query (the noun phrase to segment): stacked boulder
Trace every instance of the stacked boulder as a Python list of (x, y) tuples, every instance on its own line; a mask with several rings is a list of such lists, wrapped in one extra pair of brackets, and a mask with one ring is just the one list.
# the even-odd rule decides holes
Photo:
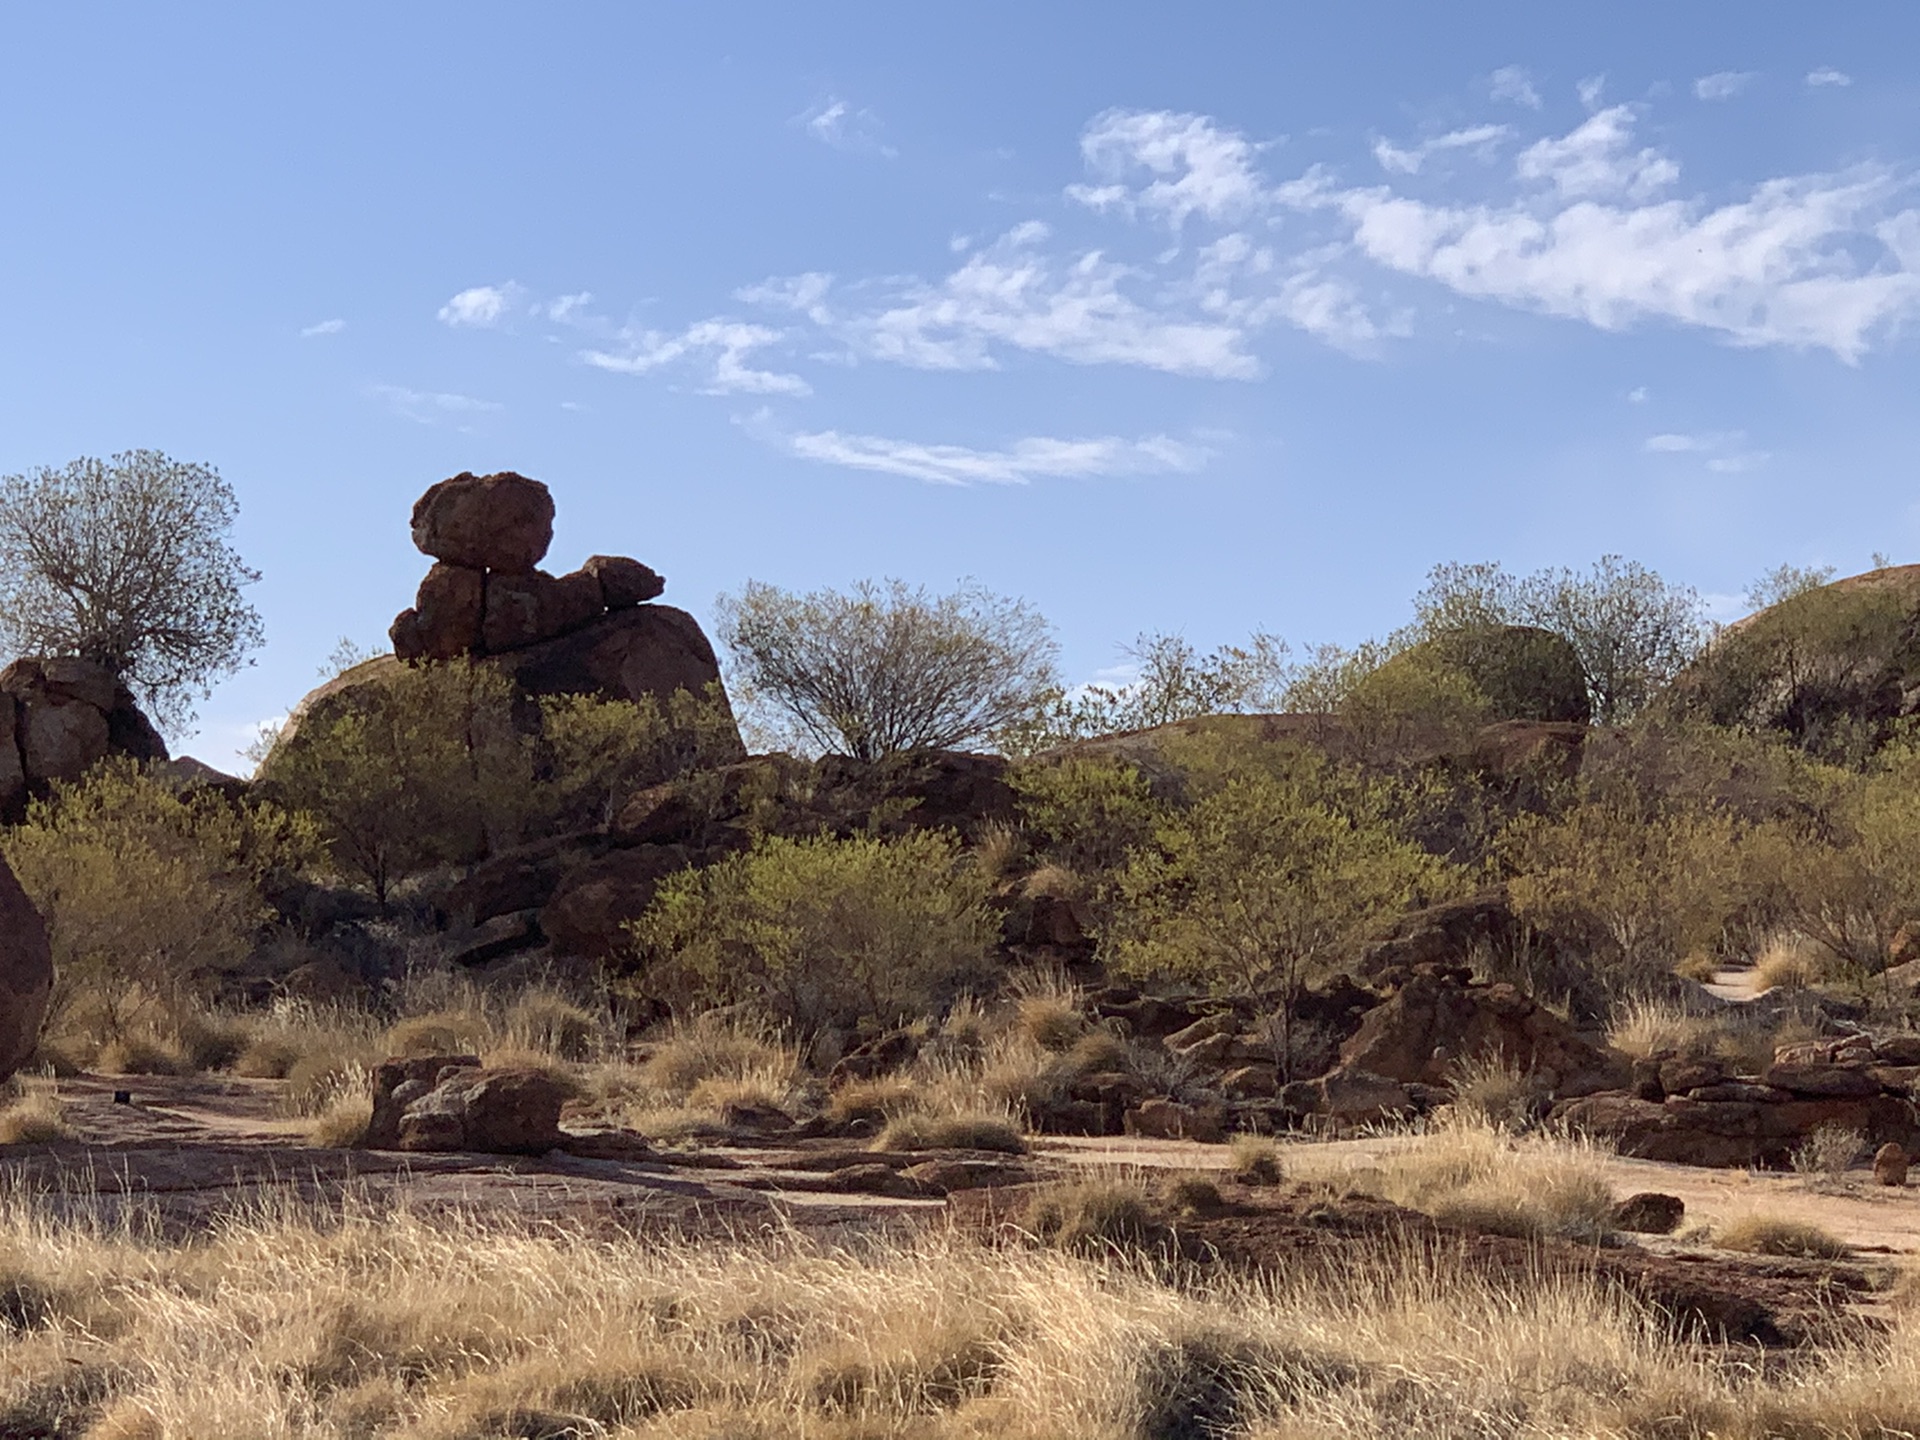
[(137, 705), (129, 689), (109, 669), (81, 658), (27, 658), (17, 660), (0, 671), (0, 819), (18, 819), (30, 794), (42, 793), (51, 782), (75, 780), (108, 755), (125, 755), (140, 761), (165, 761), (169, 755), (164, 740)]
[(625, 557), (593, 556), (581, 569), (558, 577), (538, 568), (551, 543), (555, 507), (546, 485), (510, 471), (483, 476), (463, 473), (431, 486), (412, 508), (411, 531), (415, 546), (436, 561), (418, 590), (415, 606), (401, 613), (390, 631), (396, 654), (403, 660), (452, 658), (518, 650), (580, 630), (608, 614), (656, 599), (664, 590), (664, 580), (649, 567)]

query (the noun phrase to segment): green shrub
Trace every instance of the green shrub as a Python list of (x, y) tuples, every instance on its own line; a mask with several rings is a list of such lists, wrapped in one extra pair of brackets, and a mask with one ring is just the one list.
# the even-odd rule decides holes
[(1284, 1073), (1292, 1067), (1292, 1005), (1298, 988), (1323, 974), (1357, 932), (1381, 918), (1449, 892), (1459, 881), (1454, 869), (1406, 840), (1387, 811), (1387, 792), (1302, 749), (1211, 741), (1178, 747), (1197, 799), (1159, 824), (1152, 844), (1136, 850), (1119, 880), (1123, 904), (1113, 930), (1112, 964), (1121, 974), (1171, 977), (1200, 983), (1216, 993), (1271, 993), (1277, 1005), (1276, 1060)]
[(679, 689), (663, 704), (650, 694), (637, 700), (610, 700), (590, 695), (545, 696), (539, 700), (547, 763), (536, 801), (544, 819), (552, 828), (575, 829), (607, 824), (627, 798), (640, 789), (739, 758), (740, 744), (732, 715), (716, 683), (702, 696)]
[(272, 749), (261, 767), (262, 788), (286, 807), (313, 815), (338, 868), (365, 881), (383, 905), (394, 881), (435, 863), (471, 861), (518, 840), (535, 799), (533, 743), (515, 726), (515, 686), (494, 667), (463, 659), (450, 662), (399, 666), (325, 700)]
[(31, 805), (24, 823), (4, 833), (0, 848), (47, 922), (58, 975), (47, 1033), (83, 1029), (94, 1045), (124, 1037), (136, 1013), (173, 1010), (247, 955), (269, 913), (260, 888), (267, 878), (308, 864), (319, 853), (312, 826), (269, 805), (234, 805), (210, 790), (180, 795), (128, 760), (114, 759)]
[(1054, 863), (1079, 875), (1100, 876), (1119, 867), (1131, 849), (1149, 837), (1161, 809), (1152, 796), (1149, 780), (1135, 765), (1106, 758), (1074, 757), (1054, 762), (1036, 762), (1013, 766), (1007, 777), (1018, 798), (1022, 826), (1035, 850)]
[(997, 928), (985, 904), (986, 883), (949, 834), (921, 830), (895, 840), (762, 837), (749, 852), (668, 879), (647, 915), (630, 927), (645, 966), (643, 983), (686, 1007), (747, 1003), (806, 1030), (873, 1019), (888, 1025), (929, 1009), (942, 997), (980, 978)]

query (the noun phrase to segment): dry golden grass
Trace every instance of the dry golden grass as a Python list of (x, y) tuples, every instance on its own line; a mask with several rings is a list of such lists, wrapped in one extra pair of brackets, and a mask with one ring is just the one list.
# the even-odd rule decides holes
[(71, 1132), (55, 1082), (37, 1077), (16, 1076), (9, 1086), (13, 1096), (0, 1107), (0, 1145), (19, 1144), (42, 1144), (70, 1137)]
[(1279, 1146), (1272, 1140), (1261, 1136), (1243, 1133), (1231, 1137), (1229, 1141), (1230, 1164), (1227, 1173), (1234, 1180), (1245, 1185), (1268, 1186), (1280, 1184), (1285, 1177)]
[(1848, 1246), (1828, 1232), (1810, 1223), (1760, 1214), (1751, 1214), (1731, 1220), (1713, 1232), (1711, 1243), (1719, 1248), (1744, 1253), (1814, 1259), (1842, 1259), (1849, 1253)]
[(1785, 934), (1772, 937), (1755, 958), (1757, 988), (1763, 991), (1776, 989), (1795, 990), (1811, 987), (1826, 978), (1832, 966), (1832, 955), (1823, 947), (1804, 936)]
[(0, 1198), (0, 1244), (10, 1325), (0, 1337), (0, 1434), (82, 1436), (89, 1440), (494, 1440), (506, 1436), (597, 1436), (612, 1440), (924, 1440), (1348, 1440), (1594, 1437), (1832, 1440), (1920, 1431), (1920, 1336), (1902, 1310), (1876, 1343), (1805, 1352), (1788, 1364), (1731, 1363), (1710, 1347), (1676, 1343), (1662, 1318), (1574, 1275), (1499, 1284), (1466, 1269), (1460, 1256), (1389, 1248), (1262, 1281), (1225, 1275), (1166, 1277), (1150, 1239), (1161, 1222), (1151, 1195), (1107, 1182), (1035, 1205), (1054, 1246), (980, 1248), (956, 1233), (835, 1246), (781, 1232), (707, 1245), (357, 1210), (326, 1220), (274, 1204), (189, 1244), (165, 1244), (134, 1230), (54, 1217), (22, 1194)]
[(1610, 1231), (1614, 1196), (1604, 1174), (1604, 1152), (1588, 1139), (1546, 1134), (1519, 1137), (1475, 1114), (1454, 1110), (1445, 1114), (1415, 1145), (1384, 1150), (1363, 1173), (1315, 1157), (1310, 1149), (1295, 1151), (1294, 1176), (1367, 1193), (1471, 1229), (1511, 1235), (1596, 1239)]
[(1003, 1114), (957, 1114), (937, 1115), (910, 1113), (898, 1116), (887, 1123), (872, 1144), (876, 1150), (912, 1151), (936, 1149), (967, 1149), (1009, 1154), (1024, 1154), (1027, 1146), (1017, 1125)]

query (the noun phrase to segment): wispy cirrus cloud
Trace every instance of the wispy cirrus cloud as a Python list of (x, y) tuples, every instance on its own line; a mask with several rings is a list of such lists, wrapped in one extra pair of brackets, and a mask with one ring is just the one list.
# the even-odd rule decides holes
[(1133, 440), (1110, 436), (1070, 439), (1028, 436), (1002, 449), (986, 450), (947, 444), (932, 444), (830, 430), (787, 436), (788, 449), (800, 458), (947, 485), (1026, 484), (1037, 478), (1106, 476), (1191, 471), (1201, 467), (1208, 455), (1204, 449), (1160, 435)]
[(490, 328), (496, 326), (514, 310), (525, 293), (524, 288), (513, 281), (507, 281), (500, 284), (474, 286), (458, 292), (438, 309), (437, 318), (443, 323), (456, 328)]
[(346, 320), (338, 318), (330, 318), (302, 328), (299, 333), (301, 338), (314, 338), (328, 336), (340, 333), (346, 328)]
[(1442, 152), (1457, 150), (1471, 150), (1485, 154), (1495, 144), (1512, 133), (1507, 125), (1484, 124), (1456, 130), (1404, 147), (1397, 146), (1384, 139), (1376, 140), (1372, 152), (1382, 168), (1390, 172), (1409, 175), (1419, 173), (1427, 159)]
[(394, 415), (422, 424), (452, 423), (461, 428), (468, 428), (473, 420), (482, 415), (503, 410), (502, 405), (457, 393), (424, 391), (395, 385), (382, 384), (370, 387), (369, 394), (383, 402)]
[(702, 320), (673, 335), (647, 330), (622, 332), (616, 339), (617, 348), (584, 350), (580, 358), (594, 367), (619, 374), (642, 375), (685, 361), (694, 361), (706, 372), (700, 391), (711, 394), (741, 393), (803, 397), (811, 393), (811, 386), (798, 375), (754, 368), (747, 359), (782, 339), (782, 332), (765, 326), (724, 319)]
[(1534, 110), (1542, 109), (1542, 99), (1528, 71), (1521, 66), (1506, 66), (1494, 71), (1490, 77), (1488, 89), (1489, 98), (1497, 102), (1513, 103)]
[(1805, 78), (1805, 84), (1810, 87), (1846, 87), (1852, 84), (1852, 76), (1834, 68), (1822, 66), (1810, 71)]
[(854, 107), (844, 100), (830, 95), (826, 100), (795, 117), (795, 123), (800, 124), (811, 137), (833, 148), (852, 153), (877, 155), (888, 159), (897, 158), (898, 150), (885, 142), (883, 128), (877, 116), (867, 109)]
[(1745, 431), (1725, 431), (1698, 433), (1666, 432), (1650, 435), (1643, 444), (1643, 450), (1650, 454), (1702, 456), (1705, 469), (1720, 474), (1737, 474), (1755, 469), (1771, 458), (1770, 453), (1748, 446)]
[(1706, 101), (1716, 101), (1730, 99), (1748, 88), (1757, 77), (1757, 72), (1745, 71), (1721, 71), (1697, 78), (1692, 86), (1696, 98)]

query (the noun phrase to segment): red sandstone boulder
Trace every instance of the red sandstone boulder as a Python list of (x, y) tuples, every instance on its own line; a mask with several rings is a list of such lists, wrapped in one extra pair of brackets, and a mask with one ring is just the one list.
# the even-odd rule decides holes
[(479, 1066), (479, 1057), (471, 1055), (441, 1055), (435, 1056), (389, 1059), (376, 1067), (373, 1079), (373, 1112), (362, 1144), (369, 1149), (398, 1149), (401, 1118), (409, 1106), (429, 1093), (443, 1076), (455, 1069)]
[(412, 537), (418, 549), (438, 560), (468, 568), (518, 574), (533, 571), (551, 544), (554, 504), (546, 485), (511, 472), (479, 476), (464, 472), (431, 486), (414, 505), (411, 519)]
[(582, 568), (582, 572), (593, 577), (600, 586), (603, 606), (608, 609), (621, 609), (651, 601), (664, 593), (666, 580), (650, 567), (627, 557), (596, 555), (589, 558)]
[(538, 569), (523, 575), (491, 574), (487, 580), (480, 641), (488, 653), (497, 654), (553, 639), (584, 627), (603, 613), (600, 585), (593, 577), (580, 570), (558, 578)]
[(50, 782), (75, 780), (108, 755), (125, 755), (140, 761), (163, 761), (169, 757), (164, 740), (139, 708), (130, 691), (106, 667), (71, 657), (26, 657), (0, 670), (0, 739), (9, 742), (0, 758), (0, 816), (18, 814), (28, 794), (43, 791)]
[(34, 1052), (49, 1003), (54, 976), (50, 945), (42, 919), (4, 859), (0, 856), (0, 1080), (14, 1073)]
[(494, 1154), (537, 1154), (558, 1147), (564, 1138), (558, 1126), (561, 1110), (570, 1093), (564, 1083), (546, 1071), (529, 1067), (499, 1068), (455, 1067), (426, 1094), (408, 1105), (399, 1120), (399, 1149), (418, 1151), (460, 1150)]
[(643, 845), (616, 851), (578, 865), (564, 874), (540, 915), (541, 930), (559, 954), (605, 959), (626, 951), (631, 943), (625, 927), (645, 914), (663, 880), (692, 863), (688, 851), (674, 845)]
[(439, 562), (432, 566), (418, 590), (415, 606), (396, 620), (391, 634), (396, 654), (402, 659), (446, 660), (474, 652), (480, 644), (485, 577), (481, 570)]

